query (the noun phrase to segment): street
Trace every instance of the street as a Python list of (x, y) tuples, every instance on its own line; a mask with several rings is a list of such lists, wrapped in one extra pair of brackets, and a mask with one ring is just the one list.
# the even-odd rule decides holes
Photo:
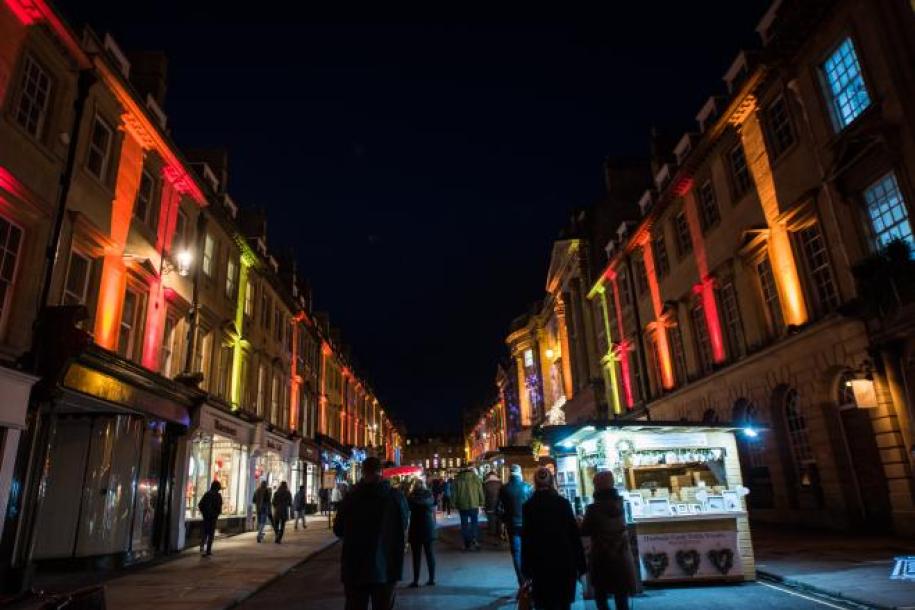
[[(412, 574), (409, 555), (405, 558), (404, 579), (397, 590), (395, 608), (399, 609), (472, 610), (510, 610), (514, 608), (514, 576), (508, 551), (489, 544), (479, 553), (465, 553), (460, 549), (455, 528), (440, 529), (440, 538), (436, 544), (437, 583), (436, 587), (406, 588)], [(752, 608), (756, 610), (815, 610), (857, 608), (832, 601), (820, 601), (805, 593), (799, 593), (764, 583), (758, 582), (744, 585), (650, 589), (645, 595), (635, 599), (632, 607), (636, 610), (705, 610), (709, 608)], [(250, 610), (279, 607), (306, 608), (310, 610), (340, 610), (343, 606), (343, 591), (338, 577), (342, 545), (337, 544), (294, 569), (245, 601), (240, 607)], [(579, 600), (573, 610), (592, 610), (596, 604)], [(420, 582), (425, 582), (427, 577), (423, 566)]]

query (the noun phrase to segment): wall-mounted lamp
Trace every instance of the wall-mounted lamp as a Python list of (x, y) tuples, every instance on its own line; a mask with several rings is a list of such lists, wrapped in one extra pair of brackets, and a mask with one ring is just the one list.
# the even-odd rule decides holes
[(547, 358), (547, 359), (552, 360), (554, 357), (554, 353), (553, 349), (549, 348), (547, 348), (545, 353)]
[(191, 251), (187, 250), (183, 250), (178, 253), (176, 257), (178, 274), (183, 277), (187, 277), (190, 273), (191, 265), (193, 261), (193, 255)]

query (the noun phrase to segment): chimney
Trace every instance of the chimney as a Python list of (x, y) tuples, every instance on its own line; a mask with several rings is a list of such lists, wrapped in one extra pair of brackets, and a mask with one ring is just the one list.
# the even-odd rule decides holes
[(165, 104), (167, 88), (167, 57), (162, 51), (140, 51), (127, 54), (130, 64), (130, 81), (144, 99), (148, 94), (160, 108), (164, 108)]

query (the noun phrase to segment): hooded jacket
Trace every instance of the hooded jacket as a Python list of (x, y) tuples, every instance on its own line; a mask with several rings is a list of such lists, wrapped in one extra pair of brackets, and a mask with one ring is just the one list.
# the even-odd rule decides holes
[(392, 488), (387, 480), (371, 481), (363, 480), (356, 484), (340, 504), (333, 526), (334, 533), (343, 540), (341, 568), (341, 579), (344, 584), (354, 586), (398, 582), (402, 577), (405, 542), (405, 531), (408, 525), (409, 509), (402, 493)]
[(581, 535), (591, 537), (591, 546), (589, 566), (590, 574), (593, 585), (609, 593), (623, 592), (633, 594), (638, 591), (638, 578), (623, 509), (622, 500), (615, 489), (594, 492), (594, 502), (588, 506), (581, 527)]
[(436, 539), (435, 504), (433, 493), (427, 489), (415, 489), (407, 498), (410, 511), (410, 521), (408, 537), (411, 544), (426, 542)]
[(209, 490), (202, 497), (198, 505), (201, 515), (204, 520), (214, 520), (218, 518), (221, 513), (223, 500), (220, 493), (221, 485), (218, 481), (213, 481)]

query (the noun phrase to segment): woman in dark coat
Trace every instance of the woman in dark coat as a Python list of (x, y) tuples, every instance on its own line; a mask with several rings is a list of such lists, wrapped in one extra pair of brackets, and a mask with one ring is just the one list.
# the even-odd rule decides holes
[(433, 542), (436, 538), (435, 505), (435, 500), (431, 491), (427, 489), (423, 481), (417, 479), (407, 501), (410, 509), (410, 520), (408, 538), (412, 551), (413, 567), (413, 581), (409, 586), (414, 588), (419, 586), (421, 551), (425, 552), (428, 575), (427, 586), (435, 586), (435, 560), (433, 546)]
[(523, 526), (521, 544), (521, 567), (523, 575), (532, 581), (532, 595), (536, 610), (568, 610), (575, 598), (577, 581), (586, 571), (585, 557), (579, 531), (570, 502), (558, 494), (553, 483), (553, 474), (546, 468), (540, 467), (534, 477), (535, 492), (523, 506)]
[(273, 511), (273, 525), (275, 533), (275, 543), (280, 544), (284, 534), (285, 524), (289, 517), (293, 499), (286, 482), (282, 481), (277, 490), (273, 495), (272, 501)]
[(616, 610), (629, 610), (629, 596), (638, 592), (638, 580), (635, 563), (626, 526), (623, 501), (614, 487), (614, 479), (611, 471), (598, 472), (594, 477), (594, 502), (588, 506), (581, 527), (581, 535), (591, 537), (591, 548), (589, 560), (590, 577), (594, 590), (598, 610), (609, 610), (608, 599), (610, 595), (614, 596)]

